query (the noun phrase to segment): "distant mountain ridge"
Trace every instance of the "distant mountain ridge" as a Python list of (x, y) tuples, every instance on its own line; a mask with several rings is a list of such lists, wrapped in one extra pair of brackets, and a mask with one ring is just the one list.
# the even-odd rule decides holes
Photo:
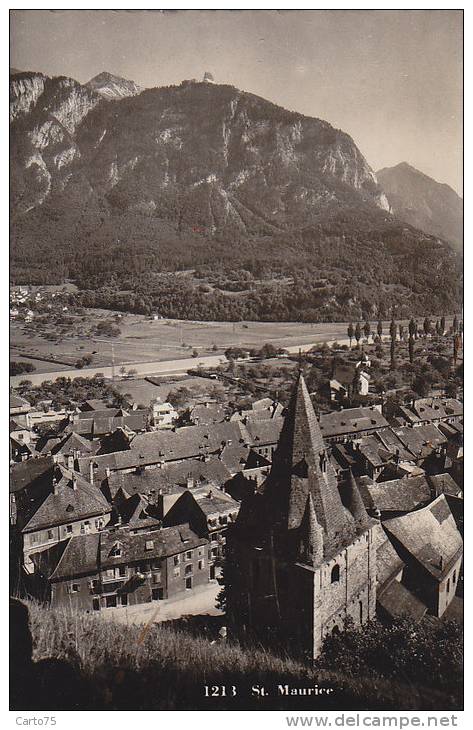
[[(102, 93), (115, 87), (116, 79), (106, 72), (85, 85), (66, 77), (49, 78), (39, 73), (23, 73), (10, 77), (11, 146), (12, 275), (15, 280), (51, 281), (67, 277), (86, 283), (115, 281), (153, 272), (206, 265), (283, 272), (295, 266), (310, 272), (319, 281), (315, 306), (323, 317), (341, 316), (352, 308), (379, 306), (371, 300), (401, 302), (420, 308), (435, 286), (435, 298), (446, 302), (437, 307), (448, 310), (457, 296), (456, 259), (448, 247), (420, 231), (397, 221), (390, 213), (388, 200), (374, 173), (350, 136), (322, 120), (290, 111), (229, 85), (191, 81), (120, 97)], [(434, 283), (431, 273), (432, 256), (440, 262)]]
[(407, 163), (403, 162), (393, 167), (380, 169), (377, 173), (378, 179), (386, 194), (394, 214), (403, 220), (420, 229), (449, 241), (456, 250), (461, 251), (463, 244), (463, 201), (453, 189), (446, 184), (439, 183)]

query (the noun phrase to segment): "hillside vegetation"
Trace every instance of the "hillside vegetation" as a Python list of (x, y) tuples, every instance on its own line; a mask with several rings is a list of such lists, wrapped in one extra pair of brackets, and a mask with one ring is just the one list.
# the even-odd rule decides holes
[[(394, 218), (375, 175), (349, 135), (321, 120), (283, 109), (266, 100), (228, 86), (193, 83), (149, 90), (111, 103), (89, 88), (62, 77), (49, 79), (40, 74), (20, 74), (11, 78), (11, 278), (14, 283), (52, 284), (71, 279), (99, 301), (122, 300), (113, 306), (144, 312), (156, 307), (165, 316), (214, 320), (265, 319), (341, 321), (396, 306), (401, 316), (429, 311), (453, 313), (460, 305), (461, 266), (459, 256), (444, 242)], [(173, 275), (191, 267), (210, 291)], [(293, 276), (293, 287), (279, 285), (274, 279)], [(248, 273), (247, 288), (237, 280), (240, 272)]]
[[(330, 641), (322, 658), (314, 668), (284, 656), (279, 656), (256, 646), (246, 648), (237, 644), (209, 643), (216, 629), (204, 629), (205, 619), (198, 625), (182, 620), (173, 625), (125, 626), (96, 615), (48, 609), (28, 602), (34, 645), (34, 659), (56, 658), (66, 660), (76, 669), (81, 679), (77, 684), (78, 702), (95, 709), (311, 709), (459, 709), (461, 702), (461, 638), (459, 625), (451, 623), (421, 626), (403, 622), (390, 629), (372, 623), (362, 632), (351, 631)], [(334, 688), (333, 695), (314, 697), (277, 697), (277, 684), (288, 684), (293, 687), (321, 686)], [(205, 685), (236, 685), (237, 697), (206, 698), (204, 689)], [(264, 685), (271, 693), (269, 697), (259, 699), (251, 695), (251, 686)]]

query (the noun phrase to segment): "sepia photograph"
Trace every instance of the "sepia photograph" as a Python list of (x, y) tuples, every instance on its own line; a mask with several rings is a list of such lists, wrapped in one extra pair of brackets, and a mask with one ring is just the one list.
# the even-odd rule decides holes
[(9, 9), (9, 463), (9, 707), (16, 717), (41, 717), (56, 725), (56, 712), (185, 711), (286, 711), (286, 726), (333, 715), (346, 725), (347, 713), (426, 713), (454, 728), (464, 707), (463, 428), (464, 381), (463, 88), (463, 9), (214, 9)]

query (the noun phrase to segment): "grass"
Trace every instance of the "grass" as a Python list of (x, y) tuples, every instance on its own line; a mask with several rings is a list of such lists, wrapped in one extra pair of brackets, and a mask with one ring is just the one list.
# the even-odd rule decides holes
[[(34, 643), (34, 660), (57, 658), (68, 662), (81, 674), (87, 690), (83, 694), (81, 709), (135, 710), (212, 709), (260, 710), (295, 709), (372, 710), (376, 709), (417, 710), (447, 709), (452, 706), (449, 698), (430, 689), (362, 676), (354, 678), (331, 672), (318, 671), (287, 656), (278, 656), (258, 646), (248, 648), (232, 643), (214, 643), (190, 622), (180, 621), (175, 625), (127, 626), (104, 620), (98, 615), (46, 608), (29, 601), (30, 622)], [(283, 697), (278, 695), (277, 684), (288, 684), (293, 687), (323, 686), (334, 688), (331, 695), (311, 697)], [(206, 685), (236, 685), (237, 695), (224, 698), (205, 698)], [(256, 684), (264, 685), (269, 694), (264, 698), (253, 697), (251, 687)]]

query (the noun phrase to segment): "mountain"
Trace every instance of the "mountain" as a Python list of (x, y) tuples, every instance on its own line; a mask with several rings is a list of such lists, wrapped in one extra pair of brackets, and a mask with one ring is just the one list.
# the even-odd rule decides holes
[[(55, 282), (69, 276), (88, 289), (112, 284), (121, 289), (143, 288), (143, 278), (159, 272), (193, 268), (203, 277), (220, 270), (231, 278), (242, 269), (279, 292), (283, 302), (272, 315), (299, 317), (310, 308), (320, 319), (343, 318), (391, 306), (422, 309), (427, 301), (441, 309), (451, 309), (458, 298), (458, 263), (452, 251), (440, 241), (393, 218), (388, 201), (373, 172), (350, 136), (324, 121), (287, 110), (228, 85), (190, 81), (118, 99), (104, 96), (96, 89), (66, 77), (48, 78), (42, 74), (24, 73), (10, 78), (12, 277), (15, 281)], [(229, 297), (213, 289), (213, 317), (223, 318), (233, 306), (236, 317), (260, 317), (260, 304), (244, 307), (241, 302), (259, 298), (254, 293)], [(294, 277), (290, 306), (286, 301), (289, 290), (276, 282)], [(172, 310), (176, 316), (185, 293), (181, 292)], [(439, 263), (433, 278), (432, 258)], [(302, 272), (307, 279), (295, 285)]]
[(134, 82), (114, 75), (107, 72), (102, 72), (87, 82), (86, 86), (92, 90), (98, 93), (107, 99), (119, 99), (141, 93), (142, 89)]
[(384, 168), (377, 173), (378, 180), (386, 194), (394, 214), (415, 227), (449, 241), (455, 249), (461, 252), (463, 245), (463, 201), (450, 186), (438, 182), (404, 162), (394, 167)]

